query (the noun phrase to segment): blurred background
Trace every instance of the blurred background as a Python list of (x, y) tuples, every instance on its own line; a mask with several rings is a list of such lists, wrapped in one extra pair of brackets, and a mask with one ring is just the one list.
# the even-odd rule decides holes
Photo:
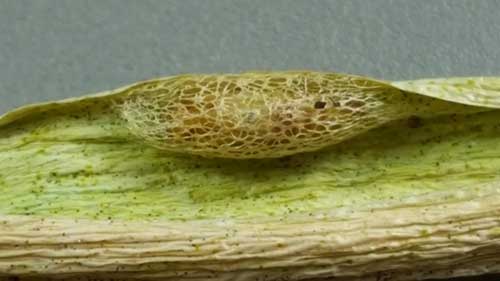
[[(444, 1), (384, 0), (319, 1), (315, 0), (292, 1), (278, 0), (237, 1), (233, 0), (202, 1), (188, 0), (167, 1), (101, 0), (88, 1), (20, 0), (0, 0), (0, 114), (20, 105), (87, 94), (111, 89), (140, 80), (185, 73), (234, 72), (253, 70), (290, 70), (294, 69), (345, 72), (389, 80), (397, 80), (447, 76), (500, 76), (500, 1), (448, 0)], [(456, 280), (500, 280), (500, 276), (491, 276)]]
[(315, 1), (256, 0), (252, 1), (217, 0), (211, 1), (181, 0), (176, 1), (126, 0), (64, 1), (42, 0), (0, 0), (0, 113), (22, 104), (86, 94), (110, 89), (139, 80), (190, 72), (238, 72), (248, 70), (279, 70), (302, 69), (345, 72), (385, 79), (411, 79), (442, 76), (500, 75), (500, 1), (489, 0), (475, 1), (457, 0), (441, 1), (387, 0)]

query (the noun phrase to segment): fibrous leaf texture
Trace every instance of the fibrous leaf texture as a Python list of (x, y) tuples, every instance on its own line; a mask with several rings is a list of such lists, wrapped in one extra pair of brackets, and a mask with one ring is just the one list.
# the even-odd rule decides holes
[(237, 74), (185, 75), (150, 80), (89, 96), (22, 107), (0, 116), (0, 277), (16, 276), (22, 279), (169, 280), (415, 280), (500, 272), (500, 78), (470, 77), (389, 82), (352, 75), (301, 71), (297, 72), (257, 72)]

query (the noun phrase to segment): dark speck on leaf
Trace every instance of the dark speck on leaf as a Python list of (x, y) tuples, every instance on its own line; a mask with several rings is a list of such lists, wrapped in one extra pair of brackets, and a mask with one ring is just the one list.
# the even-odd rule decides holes
[(314, 108), (318, 109), (322, 109), (325, 108), (326, 104), (326, 102), (321, 101), (317, 101), (316, 103), (315, 101)]
[(408, 126), (408, 127), (413, 128), (418, 128), (422, 126), (422, 122), (421, 118), (420, 118), (416, 116), (413, 116), (409, 117), (407, 122)]

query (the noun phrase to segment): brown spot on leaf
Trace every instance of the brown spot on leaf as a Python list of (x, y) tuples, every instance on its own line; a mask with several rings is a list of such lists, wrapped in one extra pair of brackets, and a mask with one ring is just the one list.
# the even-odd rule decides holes
[(410, 116), (407, 121), (408, 127), (413, 128), (418, 128), (422, 126), (422, 122), (421, 118), (420, 118), (416, 116)]

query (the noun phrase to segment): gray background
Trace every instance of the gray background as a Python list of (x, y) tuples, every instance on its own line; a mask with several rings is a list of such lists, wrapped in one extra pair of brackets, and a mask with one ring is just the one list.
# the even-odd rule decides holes
[(189, 0), (165, 1), (97, 0), (93, 1), (21, 0), (0, 0), (0, 114), (18, 105), (80, 95), (106, 90), (143, 79), (189, 72), (236, 72), (248, 70), (279, 70), (302, 69), (345, 72), (387, 79), (412, 79), (437, 76), (500, 75), (500, 1), (458, 0), (441, 1), (417, 0), (295, 1), (262, 0), (258, 1), (197, 1)]
[(326, 1), (279, 1), (275, 0), (247, 1), (194, 1), (190, 0), (168, 1), (97, 0), (93, 1), (23, 0), (0, 0), (0, 113), (23, 104), (86, 94), (110, 89), (139, 80), (188, 72), (237, 72), (247, 70), (275, 70), (304, 69), (345, 72), (372, 76), (385, 79), (409, 79), (441, 76), (500, 75), (500, 1), (458, 0), (442, 1), (386, 0)]

